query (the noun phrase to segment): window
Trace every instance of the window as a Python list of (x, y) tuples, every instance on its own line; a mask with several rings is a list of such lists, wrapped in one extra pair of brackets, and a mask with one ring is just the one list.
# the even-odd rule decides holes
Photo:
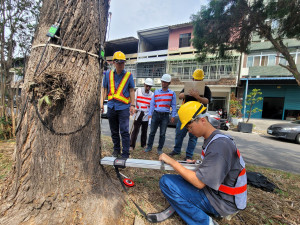
[(255, 56), (254, 59), (254, 65), (252, 66), (259, 66), (260, 64), (260, 56)]
[(261, 66), (267, 66), (268, 58), (268, 56), (262, 56), (261, 59)]
[(189, 69), (191, 68), (187, 67), (184, 67), (183, 69), (184, 73), (185, 74), (183, 74), (185, 78), (189, 79)]
[(300, 53), (298, 53), (297, 56), (296, 64), (300, 64)]
[(184, 47), (188, 47), (190, 46), (191, 34), (192, 33), (186, 33), (184, 34), (180, 34), (179, 43), (179, 48)]
[(274, 55), (269, 55), (268, 60), (268, 66), (272, 66), (276, 65), (276, 56)]
[(279, 64), (286, 65), (287, 65), (287, 62), (285, 58), (283, 58), (282, 54), (280, 57)]
[[(281, 55), (280, 54), (280, 58), (279, 63), (283, 65), (288, 65), (289, 64), (287, 60)], [(290, 55), (294, 58), (292, 59), (296, 60), (296, 53), (290, 53)], [(297, 64), (297, 63), (295, 60), (296, 64)], [(299, 54), (298, 57), (299, 59)]]
[(177, 67), (172, 67), (171, 72), (172, 70), (172, 74), (177, 74)]
[(253, 56), (248, 56), (247, 65), (248, 68), (253, 66)]
[(248, 68), (254, 66), (272, 66), (276, 65), (276, 55), (258, 55), (254, 56), (248, 56), (247, 66)]

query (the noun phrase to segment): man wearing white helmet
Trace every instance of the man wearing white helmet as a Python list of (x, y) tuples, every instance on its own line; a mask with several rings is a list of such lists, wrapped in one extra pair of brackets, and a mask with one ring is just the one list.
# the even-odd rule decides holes
[(164, 74), (161, 79), (162, 88), (158, 90), (155, 90), (154, 94), (151, 100), (149, 114), (149, 120), (151, 117), (151, 128), (148, 141), (147, 147), (144, 152), (148, 152), (152, 150), (155, 135), (158, 127), (160, 127), (160, 131), (159, 142), (158, 149), (157, 147), (158, 154), (162, 154), (162, 149), (164, 145), (165, 139), (165, 135), (169, 119), (170, 108), (172, 107), (172, 115), (171, 122), (173, 122), (176, 115), (176, 96), (175, 92), (169, 89), (168, 88), (171, 82), (171, 75), (167, 74)]
[(151, 88), (153, 85), (153, 81), (151, 78), (147, 78), (144, 83), (144, 87), (140, 88), (139, 87), (136, 91), (135, 97), (136, 95), (135, 102), (136, 108), (135, 112), (136, 114), (134, 118), (135, 118), (133, 125), (133, 130), (131, 135), (130, 144), (130, 150), (134, 150), (136, 143), (136, 142), (140, 127), (142, 126), (141, 131), (141, 147), (145, 148), (147, 140), (148, 118), (148, 114), (150, 106), (150, 102), (153, 95), (153, 91), (152, 93)]

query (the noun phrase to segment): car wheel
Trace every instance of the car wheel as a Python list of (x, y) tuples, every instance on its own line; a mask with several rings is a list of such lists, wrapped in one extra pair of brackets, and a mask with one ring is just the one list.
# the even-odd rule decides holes
[(300, 135), (299, 133), (296, 137), (295, 142), (296, 140), (296, 143), (300, 144)]

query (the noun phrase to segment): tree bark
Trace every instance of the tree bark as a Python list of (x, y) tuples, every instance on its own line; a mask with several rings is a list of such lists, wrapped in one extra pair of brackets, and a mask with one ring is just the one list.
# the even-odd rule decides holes
[[(97, 54), (96, 46), (105, 40), (109, 0), (58, 0), (60, 9), (56, 8), (56, 0), (46, 0), (42, 6), (40, 23), (36, 33), (26, 73), (22, 95), (23, 106), (27, 97), (31, 99), (33, 92), (29, 90), (29, 84), (41, 78), (46, 73), (54, 76), (58, 74), (63, 78), (62, 84), (69, 87), (67, 95), (59, 100), (55, 107), (44, 104), (38, 110), (45, 123), (51, 127), (57, 132), (66, 133), (77, 130), (90, 121), (82, 130), (70, 135), (58, 135), (50, 131), (43, 125), (38, 117), (33, 102), (29, 102), (18, 132), (14, 156), (15, 162), (10, 180), (2, 194), (0, 213), (0, 224), (117, 224), (122, 206), (119, 202), (120, 195), (107, 179), (100, 167), (99, 160), (101, 156), (100, 137), (100, 110), (99, 106), (100, 92), (98, 86), (101, 75), (98, 59), (93, 56), (71, 50), (63, 49), (44, 72), (39, 74), (55, 56), (60, 49), (48, 45), (37, 73), (33, 75), (42, 54), (43, 47), (33, 47), (47, 42), (48, 37), (45, 36), (51, 25), (57, 21), (58, 17), (64, 14), (59, 35), (63, 42), (63, 46), (78, 49)], [(38, 86), (34, 91), (36, 101), (43, 93), (42, 86)], [(60, 45), (60, 40), (57, 40), (55, 44)], [(101, 22), (99, 30), (99, 19)]]

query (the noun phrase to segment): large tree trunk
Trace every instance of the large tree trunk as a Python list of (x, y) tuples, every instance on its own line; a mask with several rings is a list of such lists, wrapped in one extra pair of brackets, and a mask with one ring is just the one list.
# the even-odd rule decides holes
[[(101, 156), (100, 139), (100, 131), (99, 100), (100, 90), (98, 86), (101, 75), (98, 58), (71, 50), (62, 50), (44, 73), (39, 74), (50, 60), (54, 58), (59, 49), (48, 46), (37, 73), (33, 76), (44, 47), (33, 47), (47, 42), (46, 34), (52, 24), (57, 21), (59, 11), (61, 16), (65, 11), (61, 26), (60, 36), (64, 46), (97, 54), (96, 46), (105, 39), (108, 9), (109, 5), (108, 0), (58, 0), (60, 8), (56, 8), (56, 0), (46, 0), (42, 8), (40, 24), (36, 33), (31, 54), (26, 73), (22, 97), (23, 106), (27, 97), (31, 98), (33, 92), (28, 89), (30, 83), (35, 82), (38, 86), (35, 90), (35, 100), (50, 92), (46, 92), (45, 88), (55, 88), (53, 84), (48, 82), (56, 80), (65, 88), (63, 92), (57, 89), (52, 91), (59, 93), (60, 100), (56, 102), (52, 100), (52, 106), (43, 103), (39, 108), (40, 116), (46, 121), (43, 125), (38, 117), (33, 103), (29, 101), (18, 133), (15, 154), (15, 161), (12, 177), (6, 189), (2, 192), (0, 224), (116, 224), (122, 208), (118, 200), (120, 196), (107, 180), (99, 165), (99, 160)], [(52, 127), (56, 132), (65, 133), (76, 131), (88, 122), (91, 116), (90, 122), (82, 130), (68, 135), (59, 135), (48, 130), (46, 126)], [(59, 39), (55, 44), (61, 45)], [(99, 30), (99, 20), (102, 22)], [(49, 75), (46, 80), (45, 73)], [(43, 81), (49, 84), (42, 84)]]

